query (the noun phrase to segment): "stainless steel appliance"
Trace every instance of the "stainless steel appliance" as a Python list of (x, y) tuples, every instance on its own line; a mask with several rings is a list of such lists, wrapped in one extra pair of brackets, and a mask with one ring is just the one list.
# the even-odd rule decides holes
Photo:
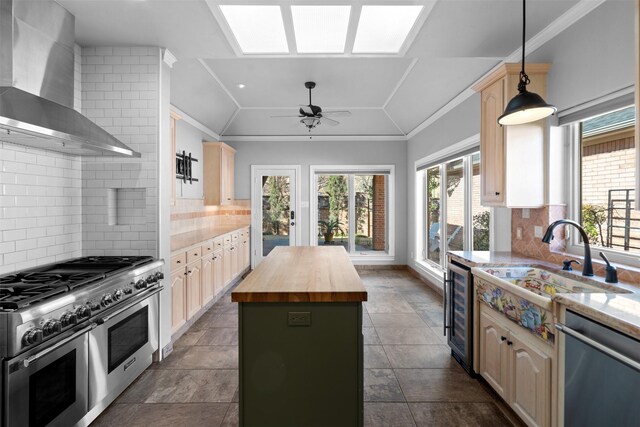
[[(27, 426), (32, 427), (86, 425), (96, 417), (102, 409), (114, 398), (113, 393), (91, 394), (92, 381), (100, 377), (99, 371), (104, 368), (103, 377), (115, 372), (119, 382), (114, 380), (100, 384), (113, 390), (121, 390), (151, 363), (152, 354), (158, 347), (158, 293), (161, 289), (163, 260), (157, 261), (149, 257), (83, 257), (60, 263), (46, 265), (0, 277), (0, 346), (0, 356), (2, 360), (3, 409), (2, 420), (4, 427)], [(141, 308), (145, 315), (137, 314), (137, 308)], [(131, 333), (126, 341), (121, 336)], [(103, 359), (108, 361), (106, 365), (100, 365)], [(93, 349), (93, 342), (100, 343)], [(129, 372), (118, 375), (120, 370)], [(106, 335), (106, 347), (102, 341)]]
[(469, 268), (452, 260), (448, 266), (448, 274), (445, 272), (444, 283), (444, 334), (451, 349), (451, 354), (470, 375), (475, 375), (472, 362), (473, 354), (472, 331), (473, 309), (473, 291), (472, 276)]
[(568, 310), (565, 324), (556, 324), (557, 329), (565, 334), (564, 425), (568, 427), (577, 426), (584, 427), (617, 426), (615, 427), (637, 426), (640, 418), (640, 345), (639, 341)]

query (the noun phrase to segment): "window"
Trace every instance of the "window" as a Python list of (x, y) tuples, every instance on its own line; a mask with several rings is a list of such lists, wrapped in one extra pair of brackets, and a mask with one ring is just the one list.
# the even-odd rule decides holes
[(311, 244), (320, 246), (331, 245), (342, 245), (352, 257), (381, 257), (387, 259), (393, 257), (393, 239), (390, 226), (393, 222), (392, 197), (393, 167), (345, 166), (311, 166), (312, 181)]
[[(640, 253), (640, 212), (634, 210), (635, 188), (635, 162), (636, 150), (634, 138), (635, 118), (635, 108), (630, 106), (583, 120), (572, 125), (575, 137), (573, 143), (573, 160), (576, 172), (574, 179), (574, 194), (572, 200), (572, 217), (581, 224), (586, 232), (591, 246), (615, 255), (634, 254)], [(582, 245), (579, 234), (571, 231), (570, 238)], [(569, 248), (571, 252), (577, 248)]]
[(481, 251), (489, 250), (490, 210), (480, 205), (480, 155), (475, 148), (464, 154), (439, 163), (428, 163), (417, 170), (418, 179), (422, 184), (423, 196), (421, 200), (423, 204), (422, 213), (423, 234), (422, 249), (416, 252), (423, 256), (417, 260), (440, 269), (445, 268), (446, 257), (442, 255), (448, 251), (474, 250)]

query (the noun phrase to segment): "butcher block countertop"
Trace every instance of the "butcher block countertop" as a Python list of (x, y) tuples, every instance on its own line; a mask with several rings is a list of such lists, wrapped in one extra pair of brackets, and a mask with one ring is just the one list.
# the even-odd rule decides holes
[(343, 247), (316, 247), (300, 246), (298, 247), (276, 247), (264, 260), (232, 293), (232, 302), (361, 302), (367, 300), (367, 293), (348, 255)]

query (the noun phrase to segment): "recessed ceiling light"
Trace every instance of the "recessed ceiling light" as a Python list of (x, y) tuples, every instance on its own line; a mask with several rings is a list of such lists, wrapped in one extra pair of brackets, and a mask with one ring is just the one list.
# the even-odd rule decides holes
[(264, 54), (289, 53), (280, 6), (270, 5), (219, 5), (221, 10), (243, 53), (248, 54)]
[(327, 6), (305, 5), (303, 6), (291, 6), (291, 9), (297, 49), (298, 53), (343, 53), (345, 45), (350, 14), (351, 6), (337, 5)]
[(237, 84), (237, 87), (241, 89), (245, 88), (246, 86), (246, 85), (242, 83), (238, 83), (240, 84)]
[(400, 50), (407, 36), (423, 8), (423, 5), (364, 5), (362, 8), (353, 49), (353, 53), (398, 53)]

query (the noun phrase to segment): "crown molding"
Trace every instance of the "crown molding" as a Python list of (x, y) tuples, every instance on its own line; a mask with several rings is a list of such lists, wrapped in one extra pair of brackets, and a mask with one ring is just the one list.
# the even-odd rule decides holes
[(197, 129), (206, 134), (213, 139), (220, 142), (221, 138), (220, 135), (186, 113), (174, 105), (170, 105), (170, 113), (179, 116), (181, 120)]
[[(548, 42), (602, 4), (605, 0), (582, 0), (571, 8), (526, 42), (526, 51), (530, 54)], [(433, 114), (427, 118), (407, 134), (408, 139), (411, 139), (459, 105), (471, 97), (475, 92), (472, 88), (497, 70), (506, 63), (514, 62), (519, 60), (521, 56), (521, 48), (518, 48), (498, 64), (470, 85), (464, 90)]]

